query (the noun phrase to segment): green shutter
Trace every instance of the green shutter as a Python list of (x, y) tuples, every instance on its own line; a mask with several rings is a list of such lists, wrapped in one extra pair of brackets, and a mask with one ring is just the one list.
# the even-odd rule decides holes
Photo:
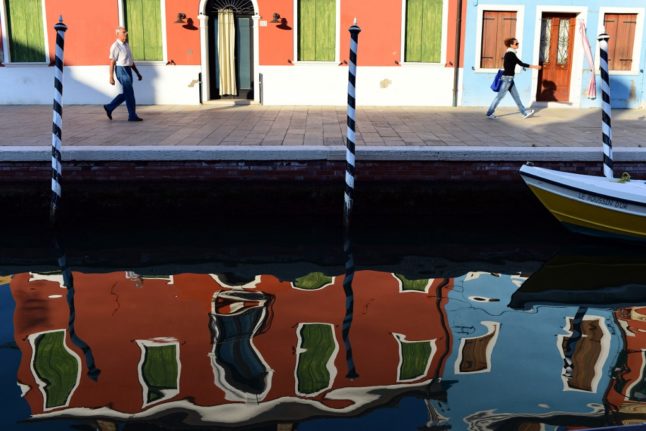
[(53, 408), (66, 405), (69, 398), (77, 382), (79, 370), (78, 360), (65, 348), (65, 331), (57, 331), (40, 335), (35, 339), (34, 346), (34, 369), (40, 380), (45, 382), (45, 402), (46, 408)]
[(419, 62), (440, 63), (442, 27), (442, 6), (443, 0), (408, 0), (406, 14), (406, 35), (405, 60), (409, 62)]
[(429, 279), (409, 279), (403, 275), (399, 274), (394, 274), (396, 278), (400, 280), (402, 285), (402, 291), (414, 291), (425, 292), (427, 287), (429, 283)]
[(336, 29), (336, 0), (300, 0), (298, 11), (298, 28), (299, 36), (298, 59), (301, 61), (335, 61)]
[(5, 0), (7, 14), (10, 54), (12, 62), (44, 62), (47, 60), (45, 50), (45, 42), (42, 15), (42, 0)]
[(298, 389), (298, 393), (311, 395), (319, 392), (329, 387), (331, 383), (331, 376), (327, 366), (335, 350), (335, 343), (332, 325), (327, 324), (303, 324), (300, 333), (300, 340), (298, 364), (296, 372)]
[(142, 376), (148, 388), (147, 402), (150, 403), (158, 400), (164, 397), (163, 390), (174, 390), (178, 389), (177, 384), (179, 373), (179, 368), (177, 360), (177, 345), (167, 345), (165, 346), (145, 346), (145, 354), (142, 369)]
[(320, 272), (314, 272), (298, 278), (294, 282), (294, 286), (301, 289), (308, 290), (316, 290), (321, 288), (326, 285), (330, 284), (333, 280), (332, 277), (326, 275)]
[(432, 351), (431, 342), (427, 341), (417, 341), (411, 342), (399, 339), (400, 345), (401, 361), (399, 373), (399, 381), (413, 380), (424, 376), (429, 362)]
[(135, 60), (142, 61), (161, 61), (163, 58), (162, 46), (161, 17), (161, 9), (159, 0), (125, 0), (125, 13), (126, 27), (128, 31), (128, 41)]

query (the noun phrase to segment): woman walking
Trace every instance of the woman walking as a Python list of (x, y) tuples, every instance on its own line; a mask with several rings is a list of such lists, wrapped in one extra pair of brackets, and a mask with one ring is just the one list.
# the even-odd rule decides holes
[(515, 38), (509, 38), (504, 41), (507, 50), (503, 58), (504, 70), (501, 80), (502, 80), (500, 89), (490, 106), (486, 114), (488, 118), (493, 119), (497, 118), (494, 114), (496, 108), (508, 91), (511, 94), (515, 102), (524, 118), (529, 118), (534, 114), (534, 110), (527, 110), (520, 99), (519, 94), (514, 84), (515, 66), (519, 65), (525, 68), (530, 68), (539, 70), (543, 67), (539, 65), (530, 65), (522, 62), (517, 56), (517, 50), (520, 42)]

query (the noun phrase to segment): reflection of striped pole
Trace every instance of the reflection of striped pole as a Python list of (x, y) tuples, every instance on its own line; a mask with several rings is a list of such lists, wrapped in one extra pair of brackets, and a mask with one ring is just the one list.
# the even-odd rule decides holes
[(602, 99), (602, 136), (603, 142), (604, 164), (603, 170), (606, 178), (613, 178), (612, 134), (611, 121), (610, 86), (609, 80), (608, 65), (608, 44), (609, 36), (604, 29), (598, 37), (600, 50), (600, 67)]
[(67, 263), (65, 253), (58, 240), (55, 240), (55, 247), (59, 253), (58, 264), (62, 272), (65, 287), (67, 288), (67, 301), (70, 312), (68, 323), (68, 329), (71, 341), (84, 353), (88, 370), (87, 375), (93, 380), (97, 381), (101, 371), (96, 366), (93, 354), (90, 346), (81, 339), (76, 332), (75, 325), (76, 315), (74, 299), (75, 297), (75, 290), (72, 272)]
[(349, 229), (346, 228), (344, 240), (345, 268), (345, 274), (343, 286), (346, 297), (346, 312), (343, 323), (342, 330), (342, 335), (346, 352), (346, 361), (348, 369), (346, 377), (352, 379), (359, 377), (356, 371), (354, 362), (351, 344), (349, 336), (353, 318), (354, 297), (352, 287), (355, 269), (352, 251), (352, 242), (350, 236)]
[(58, 22), (54, 27), (56, 31), (55, 72), (54, 84), (55, 90), (53, 105), (52, 151), (52, 179), (51, 183), (52, 193), (52, 199), (50, 209), (50, 219), (54, 220), (56, 216), (56, 211), (61, 199), (61, 187), (60, 183), (62, 176), (61, 153), (62, 123), (62, 105), (63, 83), (63, 64), (64, 42), (64, 36), (67, 26), (63, 23), (61, 15)]
[(346, 225), (349, 225), (352, 208), (354, 193), (355, 159), (355, 108), (356, 96), (355, 92), (356, 86), (356, 67), (357, 59), (358, 37), (361, 30), (357, 25), (355, 17), (355, 23), (348, 29), (351, 35), (350, 56), (348, 82), (347, 130), (346, 145), (346, 161), (345, 184), (344, 209), (344, 221)]

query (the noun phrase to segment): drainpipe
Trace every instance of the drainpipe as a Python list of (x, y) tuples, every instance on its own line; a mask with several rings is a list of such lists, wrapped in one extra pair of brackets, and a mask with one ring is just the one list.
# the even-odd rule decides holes
[(453, 99), (452, 106), (457, 108), (458, 98), (458, 92), (459, 70), (460, 59), (461, 37), (462, 8), (462, 0), (458, 0), (457, 11), (456, 27), (455, 44), (454, 64), (453, 87)]

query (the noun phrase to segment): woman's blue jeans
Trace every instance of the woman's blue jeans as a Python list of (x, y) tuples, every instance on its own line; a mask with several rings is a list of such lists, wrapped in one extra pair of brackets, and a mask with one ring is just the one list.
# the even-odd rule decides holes
[(107, 105), (107, 109), (111, 112), (122, 103), (125, 101), (128, 112), (129, 119), (133, 119), (137, 118), (136, 109), (136, 105), (133, 86), (131, 67), (125, 66), (116, 66), (116, 75), (117, 79), (122, 86), (122, 93), (118, 95)]
[(513, 76), (504, 76), (504, 74), (501, 78), (502, 81), (500, 89), (496, 96), (492, 102), (486, 114), (487, 116), (492, 115), (495, 111), (498, 105), (508, 91), (514, 100), (520, 111), (525, 116), (527, 112), (521, 100), (518, 92), (514, 84)]

